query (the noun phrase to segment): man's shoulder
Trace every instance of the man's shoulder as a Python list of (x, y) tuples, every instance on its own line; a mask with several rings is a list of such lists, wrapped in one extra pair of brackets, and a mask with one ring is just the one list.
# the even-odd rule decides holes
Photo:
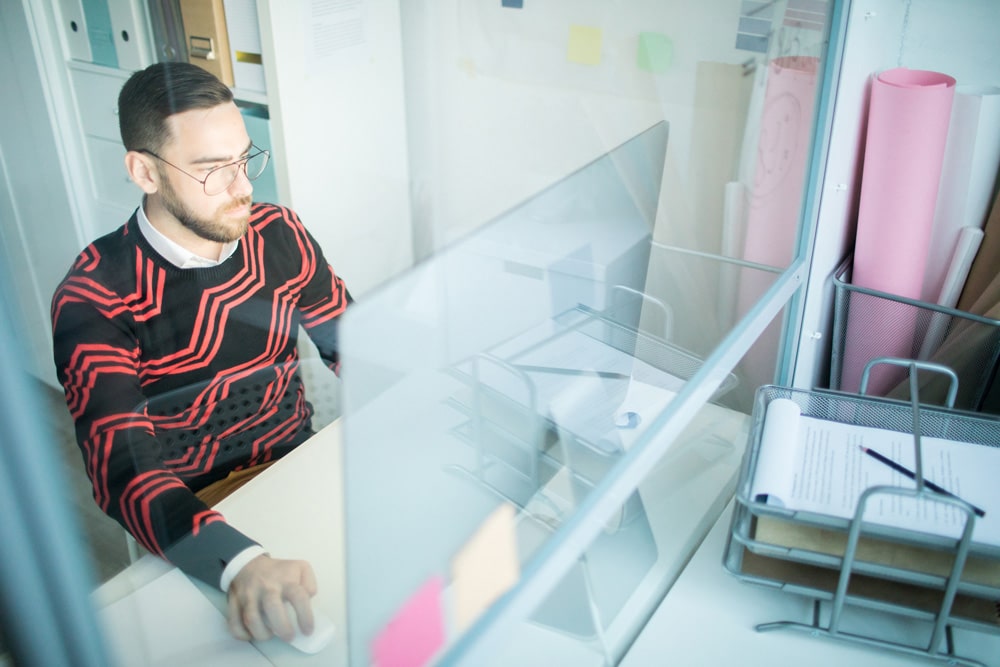
[(134, 259), (138, 230), (134, 225), (126, 223), (118, 228), (94, 240), (77, 255), (69, 271), (69, 275), (82, 272), (89, 273), (108, 271), (115, 272), (119, 271)]
[(127, 223), (117, 229), (98, 238), (85, 247), (77, 256), (52, 295), (53, 321), (57, 321), (59, 312), (73, 303), (102, 303), (106, 305), (117, 301), (117, 294), (128, 288), (130, 279), (134, 290), (136, 258), (136, 237), (139, 233), (137, 229)]
[(290, 209), (286, 207), (271, 203), (261, 202), (254, 202), (251, 208), (250, 224), (252, 227), (261, 228), (277, 220), (285, 222), (298, 219), (296, 214)]
[(292, 238), (297, 237), (305, 228), (296, 212), (290, 208), (270, 203), (256, 202), (252, 205), (249, 227), (258, 233), (285, 236)]

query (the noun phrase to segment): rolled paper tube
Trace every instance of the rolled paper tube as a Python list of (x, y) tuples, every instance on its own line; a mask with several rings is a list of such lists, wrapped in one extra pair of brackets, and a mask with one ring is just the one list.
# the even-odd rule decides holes
[(952, 109), (922, 293), (922, 300), (952, 306), (938, 300), (952, 261), (952, 255), (963, 229), (967, 227), (982, 229), (989, 213), (1000, 162), (1000, 87), (975, 87), (958, 85), (955, 89), (955, 96)]
[[(954, 93), (955, 79), (943, 73), (901, 68), (879, 73), (872, 82), (854, 254), (853, 285), (895, 295), (920, 300)], [(914, 337), (918, 308), (889, 300), (852, 299), (846, 329), (840, 390), (857, 391), (865, 363), (880, 356), (915, 358)], [(868, 392), (883, 395), (906, 369), (891, 367), (871, 373)]]
[[(982, 230), (973, 226), (966, 226), (961, 229), (949, 268), (936, 302), (940, 305), (950, 308), (955, 306), (984, 235)], [(951, 316), (935, 312), (931, 317), (918, 357), (923, 360), (931, 358), (944, 339)]]
[[(769, 64), (758, 140), (754, 182), (747, 201), (746, 231), (743, 235), (743, 260), (780, 268), (787, 267), (793, 259), (798, 233), (808, 158), (811, 143), (819, 61), (815, 56), (790, 56), (773, 59)], [(750, 384), (759, 385), (773, 381), (775, 362), (780, 341), (781, 318), (770, 325), (743, 361), (742, 369)], [(774, 274), (744, 268), (740, 273), (736, 308), (738, 318), (746, 313), (776, 279)]]

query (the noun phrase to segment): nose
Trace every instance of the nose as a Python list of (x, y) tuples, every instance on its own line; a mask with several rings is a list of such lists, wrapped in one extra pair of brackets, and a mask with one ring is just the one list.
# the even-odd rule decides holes
[(237, 168), (236, 177), (230, 186), (228, 190), (230, 194), (237, 197), (248, 196), (252, 194), (253, 186), (247, 174), (247, 168), (245, 162)]

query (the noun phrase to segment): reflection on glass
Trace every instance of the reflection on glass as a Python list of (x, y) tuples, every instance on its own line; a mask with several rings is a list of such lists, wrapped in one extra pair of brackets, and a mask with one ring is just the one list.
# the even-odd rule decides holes
[[(449, 561), (487, 515), (503, 502), (517, 508), (520, 557), (526, 563), (603, 475), (607, 473), (697, 367), (698, 359), (638, 325), (644, 310), (670, 312), (664, 304), (646, 305), (643, 292), (650, 252), (650, 231), (662, 173), (668, 126), (662, 122), (437, 255), (351, 309), (343, 322), (343, 354), (348, 602), (352, 659), (363, 664), (382, 621), (430, 576), (448, 576)], [(656, 559), (656, 549), (640, 498), (634, 494), (588, 553), (589, 573), (576, 568), (537, 612), (535, 621), (579, 637), (592, 637), (614, 617)], [(597, 620), (588, 603), (588, 590), (594, 597)], [(612, 567), (617, 577), (596, 575)]]
[[(344, 323), (346, 533), (350, 654), (355, 662), (370, 660), (370, 644), (397, 608), (434, 577), (449, 581), (451, 559), (499, 505), (516, 508), (520, 567), (531, 567), (533, 557), (560, 541), (559, 529), (604, 478), (653, 436), (647, 429), (796, 257), (827, 9), (820, 4), (814, 22), (795, 22), (787, 3), (771, 3), (763, 48), (747, 59), (722, 62), (701, 53), (683, 81), (661, 50), (657, 59), (659, 94), (672, 133), (669, 146), (661, 123), (542, 191), (362, 300)], [(627, 641), (636, 619), (618, 619), (630, 598), (661, 595), (668, 577), (660, 568), (684, 559), (684, 539), (657, 538), (647, 494), (631, 493), (567, 577), (531, 615), (531, 623), (589, 643), (613, 657)], [(778, 357), (779, 318), (717, 390), (701, 421), (688, 433), (690, 448), (674, 448), (657, 469), (664, 479), (688, 469), (687, 481), (709, 470), (733, 477), (746, 415), (756, 385), (772, 380)], [(463, 110), (459, 102), (428, 123), (429, 139), (459, 135), (446, 121)], [(484, 73), (519, 73), (518, 62), (488, 59), (479, 43), (469, 53), (472, 62), (497, 66)], [(471, 221), (422, 219), (413, 221), (448, 239)], [(471, 190), (436, 193), (460, 212), (479, 185), (462, 173)], [(443, 150), (431, 176), (447, 176), (460, 162), (459, 151)], [(541, 39), (504, 24), (511, 43), (534, 49)], [(557, 68), (534, 71), (528, 80), (560, 78)], [(477, 25), (491, 20), (484, 11), (461, 14)], [(575, 70), (562, 81), (582, 87), (583, 75)], [(622, 90), (639, 81), (607, 82), (610, 90)], [(676, 520), (679, 508), (658, 509)], [(721, 476), (710, 488), (727, 489)]]

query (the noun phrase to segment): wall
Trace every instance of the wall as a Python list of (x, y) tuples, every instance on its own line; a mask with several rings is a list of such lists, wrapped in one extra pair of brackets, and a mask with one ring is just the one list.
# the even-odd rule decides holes
[[(671, 122), (668, 154), (671, 196), (686, 200), (669, 202), (675, 210), (689, 209), (693, 181), (701, 176), (691, 171), (700, 66), (715, 62), (736, 68), (752, 54), (734, 48), (740, 0), (696, 4), (650, 0), (626, 3), (585, 0), (569, 3), (525, 3), (524, 9), (503, 8), (500, 2), (464, 2), (457, 0), (415, 0), (401, 4), (416, 253), (419, 258), (490, 219), (662, 119)], [(636, 66), (637, 37), (642, 30), (666, 34), (672, 42), (672, 62), (663, 72), (645, 72)], [(571, 24), (602, 28), (601, 62), (591, 65), (567, 62), (567, 44)], [(745, 107), (722, 111), (737, 114), (742, 125)], [(692, 220), (683, 216), (676, 224), (689, 224)]]
[(341, 13), (321, 14), (318, 8), (329, 4), (301, 0), (258, 0), (273, 151), (278, 170), (278, 190), (282, 203), (291, 204), (320, 243), (335, 270), (343, 277), (357, 298), (412, 264), (412, 253), (403, 90), (403, 63), (400, 45), (399, 3), (389, 0), (340, 3)]
[[(595, 0), (555, 3), (524, 2), (524, 9), (503, 8), (500, 1), (412, 0), (401, 4), (414, 244), (417, 259), (464, 235), (662, 119), (669, 123), (669, 140), (654, 238), (659, 244), (720, 256), (743, 256), (742, 237), (726, 221), (726, 184), (739, 181), (749, 193), (753, 186), (766, 59), (775, 55), (820, 53), (821, 31), (801, 31), (783, 43), (790, 33), (780, 22), (788, 2), (772, 3), (774, 39), (766, 54), (736, 48), (743, 1), (725, 0), (698, 3), (644, 0), (625, 3)], [(646, 291), (674, 307), (673, 341), (697, 354), (711, 352), (737, 321), (734, 283), (717, 262), (679, 262), (671, 253), (654, 246)], [(572, 24), (602, 29), (601, 59), (593, 65), (568, 62), (568, 36)], [(643, 32), (658, 33), (670, 40), (668, 66), (651, 72), (637, 66), (638, 35)], [(777, 345), (764, 353), (758, 366), (772, 373)], [(795, 232), (787, 240), (790, 257)]]

